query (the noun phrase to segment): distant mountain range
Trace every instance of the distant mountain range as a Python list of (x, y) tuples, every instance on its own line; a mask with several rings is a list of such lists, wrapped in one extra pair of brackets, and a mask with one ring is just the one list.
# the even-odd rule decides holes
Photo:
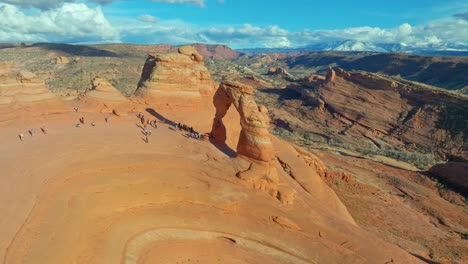
[(295, 48), (263, 48), (241, 49), (237, 51), (249, 54), (268, 53), (286, 53), (306, 51), (336, 51), (359, 52), (363, 51), (376, 52), (401, 52), (414, 54), (427, 55), (461, 56), (468, 56), (468, 45), (460, 43), (458, 44), (450, 43), (432, 44), (421, 46), (413, 46), (402, 43), (375, 43), (352, 40), (347, 40), (343, 41), (339, 41), (319, 43)]

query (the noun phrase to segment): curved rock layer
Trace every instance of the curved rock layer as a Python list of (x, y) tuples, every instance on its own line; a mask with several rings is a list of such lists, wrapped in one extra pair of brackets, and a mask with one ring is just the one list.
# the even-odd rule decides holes
[[(77, 129), (63, 122), (64, 116), (55, 116), (57, 122), (51, 119), (49, 134), (34, 142), (34, 148), (24, 149), (28, 141), (11, 143), (7, 130), (0, 128), (0, 154), (9, 153), (0, 157), (0, 207), (2, 211), (0, 230), (0, 258), (5, 263), (39, 264), (76, 263), (304, 263), (421, 263), (417, 259), (395, 246), (382, 241), (341, 218), (318, 197), (308, 194), (298, 185), (296, 203), (285, 206), (269, 196), (239, 185), (237, 177), (229, 177), (234, 173), (231, 160), (208, 142), (189, 139), (169, 129), (159, 129), (153, 142), (145, 143), (136, 136), (133, 118), (112, 123), (112, 134), (107, 126)], [(308, 165), (290, 149), (279, 146), (284, 162)], [(301, 170), (295, 170), (295, 174), (299, 177)], [(310, 183), (311, 191), (317, 190)]]
[(144, 66), (141, 78), (136, 92), (136, 96), (144, 98), (149, 103), (153, 103), (158, 105), (185, 106), (200, 105), (202, 99), (207, 98), (212, 95), (215, 89), (215, 85), (210, 73), (204, 65), (203, 58), (192, 46), (186, 46), (178, 48), (178, 53), (160, 54), (154, 54), (149, 56)]
[(85, 94), (85, 98), (97, 100), (103, 102), (113, 102), (118, 103), (127, 101), (127, 98), (109, 82), (109, 81), (102, 77), (95, 77), (91, 82), (90, 87)]
[(30, 103), (46, 101), (56, 99), (55, 95), (51, 93), (43, 80), (39, 78), (33, 73), (25, 71), (20, 71), (13, 62), (2, 62), (0, 65), (0, 105), (7, 105), (17, 103)]
[(98, 111), (102, 113), (108, 114), (112, 113), (117, 116), (128, 116), (128, 113), (132, 108), (130, 100), (126, 97), (118, 90), (106, 79), (98, 76), (91, 81), (89, 89), (86, 92), (83, 97), (79, 100), (83, 102), (79, 107), (88, 111)]

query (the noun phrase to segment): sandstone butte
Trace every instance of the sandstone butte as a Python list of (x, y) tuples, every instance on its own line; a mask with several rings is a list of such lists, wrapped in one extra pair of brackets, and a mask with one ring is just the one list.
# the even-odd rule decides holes
[[(186, 89), (194, 96), (208, 96), (212, 82), (206, 75), (202, 86), (191, 86), (191, 73), (199, 72), (203, 65), (195, 54), (186, 55), (184, 49), (178, 54), (165, 57), (151, 56), (147, 64), (155, 63), (154, 67), (145, 66), (144, 81), (138, 96), (152, 94), (155, 98), (145, 98), (145, 103), (131, 101), (135, 112), (143, 112), (147, 117), (162, 120), (148, 143), (143, 141), (134, 115), (102, 121), (105, 116), (97, 111), (82, 113), (64, 111), (47, 117), (47, 134), (27, 137), (25, 141), (16, 140), (18, 131), (26, 122), (30, 126), (40, 126), (43, 119), (24, 114), (23, 119), (0, 123), (0, 209), (3, 216), (0, 220), (0, 259), (7, 263), (300, 263), (423, 263), (407, 252), (365, 231), (357, 225), (344, 205), (322, 179), (324, 175), (333, 175), (316, 156), (305, 150), (274, 137), (268, 133), (267, 109), (253, 101), (253, 88), (234, 82), (224, 81), (213, 96), (213, 103), (203, 108), (177, 91)], [(202, 132), (211, 132), (212, 142), (195, 140), (169, 128), (176, 122), (185, 123)], [(189, 102), (192, 107), (166, 108), (164, 100), (175, 100), (181, 97), (179, 103)], [(82, 114), (89, 120), (98, 120), (95, 127), (85, 124), (79, 128), (72, 126)], [(169, 82), (167, 72), (175, 60), (173, 79)], [(64, 102), (72, 107), (76, 102)]]
[(211, 78), (211, 74), (204, 65), (203, 58), (193, 46), (183, 46), (178, 49), (178, 53), (157, 54), (149, 55), (144, 66), (141, 78), (136, 92), (136, 96), (161, 105), (178, 106), (191, 106), (202, 105), (201, 101), (213, 95), (215, 88), (215, 83)]

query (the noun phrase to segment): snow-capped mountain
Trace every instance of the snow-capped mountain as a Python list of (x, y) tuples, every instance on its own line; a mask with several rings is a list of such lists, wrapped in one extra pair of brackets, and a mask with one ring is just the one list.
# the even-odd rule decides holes
[(352, 40), (346, 40), (342, 41), (338, 41), (318, 43), (296, 48), (279, 48), (271, 49), (267, 48), (247, 49), (239, 50), (248, 54), (265, 53), (271, 53), (282, 52), (286, 53), (304, 51), (335, 51), (358, 52), (366, 51), (371, 52), (402, 52), (414, 54), (441, 55), (468, 56), (468, 45), (461, 43), (450, 43), (430, 44), (414, 46), (408, 45), (404, 43), (375, 43)]

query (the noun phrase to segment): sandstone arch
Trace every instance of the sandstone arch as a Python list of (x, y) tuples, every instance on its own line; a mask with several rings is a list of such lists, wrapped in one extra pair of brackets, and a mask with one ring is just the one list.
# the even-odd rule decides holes
[(274, 165), (275, 154), (270, 134), (268, 130), (269, 122), (268, 112), (266, 107), (257, 105), (253, 96), (254, 92), (254, 88), (237, 82), (229, 81), (224, 81), (219, 87), (214, 95), (213, 102), (216, 110), (211, 133), (211, 139), (216, 144), (224, 144), (226, 141), (226, 128), (223, 122), (223, 118), (226, 114), (229, 108), (233, 105), (239, 113), (241, 130), (236, 151), (238, 157), (248, 161), (250, 165), (248, 169), (237, 173), (238, 177), (243, 180), (251, 187), (264, 190), (276, 197), (278, 193), (278, 178), (276, 169)]

